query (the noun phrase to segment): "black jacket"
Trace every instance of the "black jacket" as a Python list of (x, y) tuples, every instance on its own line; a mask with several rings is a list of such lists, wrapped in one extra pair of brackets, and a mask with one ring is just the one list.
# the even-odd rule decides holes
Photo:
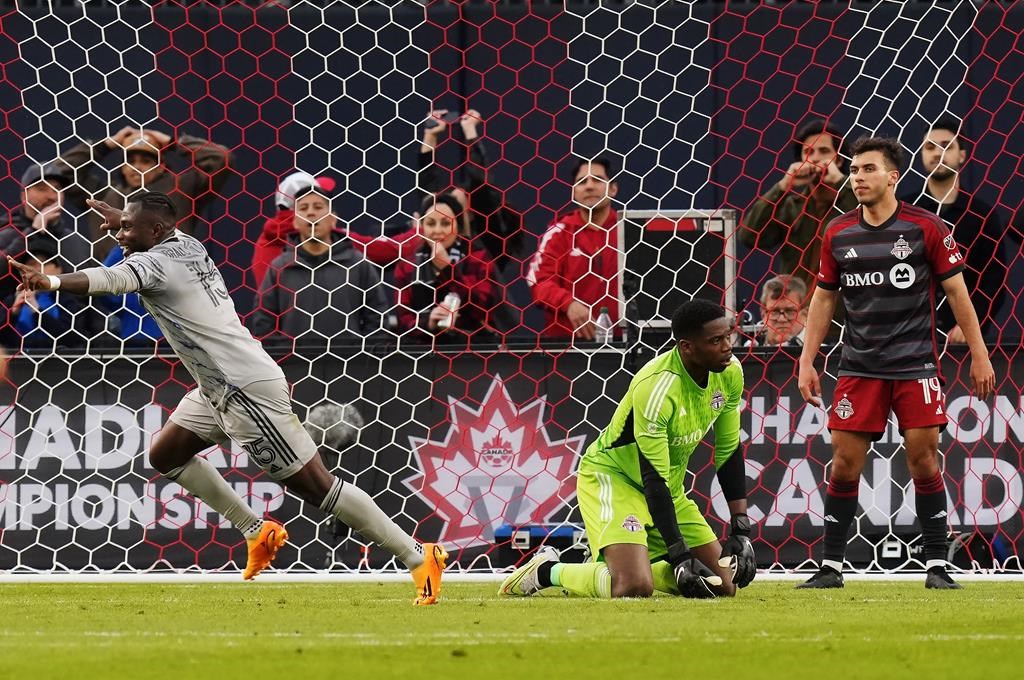
[(285, 343), (293, 340), (312, 343), (332, 341), (355, 342), (382, 332), (384, 313), (390, 308), (377, 268), (356, 251), (346, 237), (333, 242), (331, 251), (321, 256), (312, 256), (300, 247), (291, 247), (274, 260), (261, 286), (256, 308), (248, 321), (254, 335), (272, 343)]

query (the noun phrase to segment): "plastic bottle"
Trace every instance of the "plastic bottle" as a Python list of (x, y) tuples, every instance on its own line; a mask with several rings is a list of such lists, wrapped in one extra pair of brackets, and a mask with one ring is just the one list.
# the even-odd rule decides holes
[(596, 327), (595, 341), (600, 344), (608, 344), (612, 343), (614, 337), (613, 330), (614, 326), (607, 307), (601, 307), (600, 311), (595, 323)]
[(454, 320), (455, 314), (461, 303), (461, 297), (456, 293), (448, 293), (443, 300), (442, 305), (445, 309), (449, 311), (449, 316), (440, 320), (438, 323), (438, 328), (450, 328)]

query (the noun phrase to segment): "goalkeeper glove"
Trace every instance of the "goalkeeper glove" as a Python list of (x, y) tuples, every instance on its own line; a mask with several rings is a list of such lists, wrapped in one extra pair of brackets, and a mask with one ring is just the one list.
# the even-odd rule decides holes
[(730, 535), (724, 546), (719, 562), (720, 566), (731, 570), (734, 584), (741, 589), (752, 583), (756, 575), (756, 560), (752, 544), (749, 538), (750, 530), (749, 518), (744, 514), (737, 514), (732, 516)]
[(717, 596), (714, 588), (722, 585), (722, 579), (716, 575), (705, 565), (699, 560), (693, 557), (689, 557), (675, 566), (674, 572), (678, 589), (683, 597), (694, 599), (709, 599)]

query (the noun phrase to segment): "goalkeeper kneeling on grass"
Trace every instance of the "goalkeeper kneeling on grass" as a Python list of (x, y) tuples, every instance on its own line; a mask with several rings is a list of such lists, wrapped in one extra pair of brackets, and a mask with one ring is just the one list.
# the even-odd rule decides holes
[[(676, 347), (647, 363), (633, 378), (610, 423), (583, 456), (578, 472), (577, 493), (588, 539), (595, 561), (583, 564), (562, 564), (555, 549), (545, 548), (504, 580), (498, 594), (524, 596), (556, 586), (576, 595), (591, 597), (649, 597), (656, 591), (692, 598), (731, 596), (754, 580), (756, 563), (749, 535), (743, 454), (740, 445), (740, 404), (744, 385), (741, 365), (731, 354), (731, 325), (722, 306), (698, 299), (680, 306), (671, 319)], [(718, 478), (732, 513), (730, 536), (723, 547), (694, 502), (684, 494), (685, 471), (691, 454), (713, 425), (715, 433), (715, 462)]]

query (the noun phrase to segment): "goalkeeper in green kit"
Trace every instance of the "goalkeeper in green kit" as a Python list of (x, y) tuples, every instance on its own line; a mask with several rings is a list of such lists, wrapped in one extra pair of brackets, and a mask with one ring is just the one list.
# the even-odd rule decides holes
[[(550, 586), (584, 597), (647, 597), (658, 591), (693, 598), (731, 596), (754, 579), (756, 568), (747, 510), (744, 458), (740, 445), (740, 406), (743, 389), (743, 370), (731, 351), (731, 325), (722, 306), (696, 299), (680, 306), (671, 319), (675, 347), (646, 364), (633, 378), (608, 427), (586, 451), (578, 469), (577, 495), (594, 561), (586, 564), (562, 564), (555, 549), (546, 547), (502, 582), (499, 595), (528, 596)], [(731, 513), (730, 536), (723, 547), (696, 506), (684, 493), (685, 472), (692, 453), (712, 426), (715, 433), (715, 467)]]

